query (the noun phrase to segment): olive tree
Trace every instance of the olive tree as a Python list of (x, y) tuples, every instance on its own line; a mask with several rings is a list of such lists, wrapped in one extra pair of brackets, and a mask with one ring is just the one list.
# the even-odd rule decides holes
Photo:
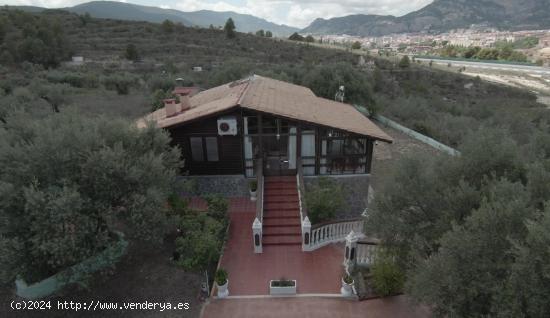
[(169, 138), (166, 133), (152, 127), (139, 130), (126, 121), (101, 118), (85, 118), (72, 111), (64, 111), (37, 120), (24, 113), (10, 114), (0, 126), (0, 217), (0, 252), (3, 256), (0, 262), (1, 281), (10, 281), (19, 276), (30, 282), (40, 280), (99, 252), (109, 245), (115, 237), (113, 233), (118, 230), (123, 230), (127, 237), (134, 237), (154, 241), (160, 240), (166, 227), (165, 203), (180, 164), (179, 151), (169, 146)]

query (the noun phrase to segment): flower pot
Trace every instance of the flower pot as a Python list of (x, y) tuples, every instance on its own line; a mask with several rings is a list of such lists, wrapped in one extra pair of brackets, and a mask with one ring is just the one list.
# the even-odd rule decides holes
[(292, 280), (293, 284), (292, 286), (276, 286), (276, 283), (273, 282), (279, 282), (275, 280), (270, 280), (270, 295), (294, 295), (296, 294), (297, 282), (296, 280)]
[(226, 280), (225, 284), (220, 286), (221, 285), (218, 285), (217, 290), (217, 297), (220, 298), (225, 298), (229, 295), (228, 284), (228, 280)]
[(250, 200), (252, 201), (256, 201), (257, 199), (257, 191), (253, 191), (249, 190), (250, 194)]
[(354, 281), (353, 281), (349, 284), (345, 282), (343, 278), (342, 277), (341, 283), (342, 281), (341, 294), (344, 297), (351, 297), (353, 294), (353, 289)]

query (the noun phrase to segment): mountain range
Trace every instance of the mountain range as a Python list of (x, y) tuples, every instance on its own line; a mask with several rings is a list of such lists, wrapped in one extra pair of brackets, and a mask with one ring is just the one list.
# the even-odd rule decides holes
[[(273, 23), (263, 19), (250, 15), (231, 12), (222, 12), (203, 10), (191, 12), (187, 12), (171, 9), (165, 9), (157, 7), (137, 5), (128, 3), (109, 1), (92, 1), (71, 7), (61, 8), (60, 9), (80, 14), (89, 13), (92, 17), (127, 20), (145, 21), (159, 23), (167, 19), (188, 26), (208, 27), (212, 25), (216, 27), (224, 25), (228, 18), (233, 18), (238, 32), (255, 32), (261, 29), (270, 31), (277, 36), (287, 36), (299, 30), (298, 28)], [(18, 6), (19, 9), (36, 12), (44, 10), (46, 8), (27, 6)]]
[(317, 35), (328, 34), (344, 34), (362, 36), (381, 36), (390, 34), (423, 32), (438, 33), (460, 28), (469, 28), (472, 24), (509, 30), (550, 29), (550, 0), (436, 0), (423, 8), (400, 17), (377, 15), (353, 15), (329, 19), (317, 19), (300, 32)]

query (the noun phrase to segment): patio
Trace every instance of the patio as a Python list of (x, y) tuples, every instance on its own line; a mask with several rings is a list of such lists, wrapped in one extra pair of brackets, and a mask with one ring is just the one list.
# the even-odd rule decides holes
[(252, 231), (251, 226), (255, 216), (255, 204), (247, 198), (231, 198), (229, 211), (231, 222), (229, 236), (220, 263), (220, 267), (225, 268), (229, 274), (229, 288), (230, 296), (257, 295), (269, 295), (269, 280), (284, 278), (297, 280), (297, 294), (340, 294), (341, 278), (343, 269), (342, 264), (344, 257), (344, 248), (342, 244), (332, 244), (319, 249), (313, 252), (302, 252), (301, 246), (265, 246), (261, 254), (253, 253)]

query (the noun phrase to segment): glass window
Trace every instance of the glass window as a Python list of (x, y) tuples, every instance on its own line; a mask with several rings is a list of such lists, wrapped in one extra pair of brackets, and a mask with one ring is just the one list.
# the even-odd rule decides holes
[(247, 131), (245, 131), (245, 134), (257, 134), (258, 132), (258, 121), (257, 117), (253, 116), (250, 116), (245, 118), (246, 122)]
[(190, 143), (192, 158), (193, 161), (200, 162), (204, 161), (204, 153), (203, 149), (202, 138), (200, 137), (190, 137)]
[(344, 147), (345, 154), (350, 155), (361, 154), (365, 154), (365, 139), (363, 139), (347, 138), (345, 144), (345, 149)]
[(331, 139), (327, 140), (327, 152), (326, 154), (330, 156), (335, 156), (342, 155), (343, 151), (344, 141), (343, 139), (336, 139), (330, 140)]
[(217, 137), (205, 137), (206, 150), (207, 156), (207, 160), (212, 162), (213, 161), (219, 161)]
[(273, 117), (266, 116), (262, 116), (262, 129), (264, 134), (270, 134), (268, 133), (277, 134), (278, 132), (278, 128), (277, 119)]

